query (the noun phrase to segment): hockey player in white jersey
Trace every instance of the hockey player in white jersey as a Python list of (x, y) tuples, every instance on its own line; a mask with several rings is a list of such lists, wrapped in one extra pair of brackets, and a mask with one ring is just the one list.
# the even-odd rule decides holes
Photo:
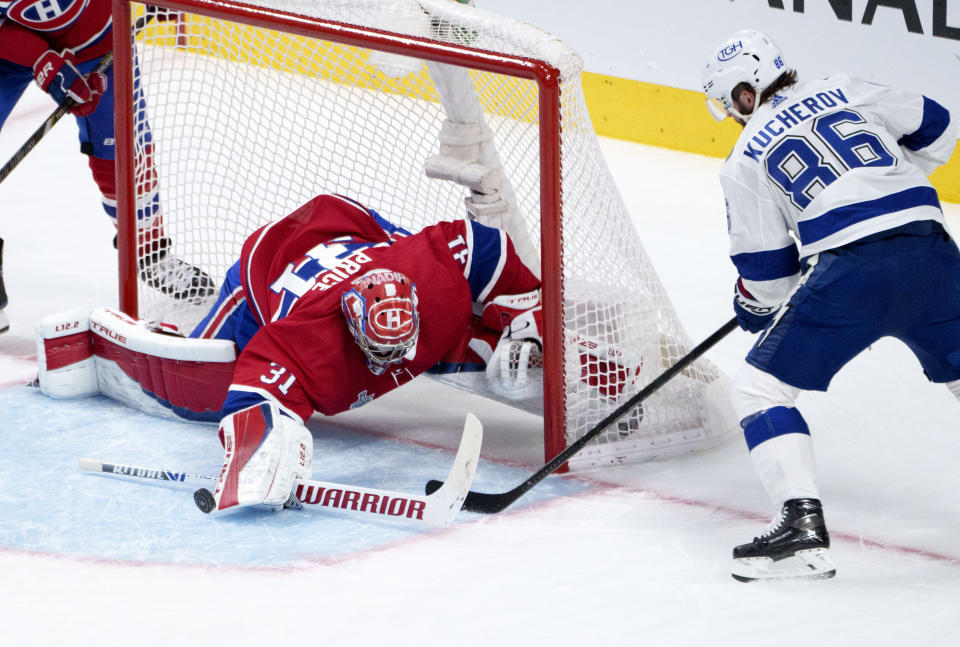
[(734, 578), (743, 581), (778, 578), (827, 578), (836, 574), (829, 553), (830, 541), (815, 480), (810, 430), (794, 403), (801, 390), (824, 391), (842, 366), (882, 336), (898, 337), (914, 352), (931, 382), (944, 383), (960, 399), (960, 252), (946, 230), (937, 194), (926, 175), (948, 160), (957, 142), (957, 127), (947, 110), (930, 98), (838, 74), (803, 84), (771, 39), (757, 31), (739, 31), (711, 53), (702, 78), (710, 112), (719, 119), (731, 116), (744, 128), (720, 175), (726, 203), (732, 260), (738, 271), (733, 305), (742, 329), (761, 334), (734, 381), (732, 397), (756, 470), (779, 513), (761, 536), (734, 549)]

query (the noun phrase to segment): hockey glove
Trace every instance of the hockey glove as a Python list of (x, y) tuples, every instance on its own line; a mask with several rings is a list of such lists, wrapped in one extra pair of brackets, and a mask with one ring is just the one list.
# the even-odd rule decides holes
[(287, 501), (293, 489), (295, 480), (311, 475), (313, 445), (312, 436), (302, 423), (283, 414), (274, 402), (266, 401), (258, 405), (251, 406), (224, 417), (221, 422), (221, 431), (225, 454), (224, 462), (213, 497), (205, 490), (196, 492), (195, 500), (203, 512), (219, 512), (230, 509), (259, 504), (280, 507)]
[(77, 116), (86, 116), (94, 112), (107, 86), (107, 79), (104, 74), (92, 73), (85, 78), (75, 66), (75, 59), (68, 49), (59, 54), (52, 50), (48, 50), (34, 64), (33, 72), (37, 84), (45, 91), (49, 93), (59, 105), (70, 99), (76, 103), (69, 108), (71, 113)]
[(756, 300), (744, 287), (742, 279), (738, 279), (735, 285), (734, 308), (740, 328), (751, 333), (756, 333), (765, 329), (772, 320), (780, 306), (766, 306)]
[[(502, 332), (509, 328), (512, 322), (521, 315), (535, 309), (539, 311), (541, 306), (539, 290), (534, 290), (526, 293), (511, 295), (499, 295), (485, 305), (481, 315), (481, 322), (487, 328)], [(538, 321), (533, 321), (535, 328), (529, 337), (536, 337), (538, 341), (541, 341), (540, 329), (542, 328), (542, 312), (536, 315)], [(519, 331), (519, 327), (514, 333)], [(518, 334), (516, 338), (521, 338)]]
[(511, 400), (523, 400), (538, 396), (542, 391), (542, 369), (543, 365), (542, 342), (542, 308), (538, 306), (514, 317), (505, 329), (491, 357), (487, 363), (486, 374), (488, 385), (494, 393)]

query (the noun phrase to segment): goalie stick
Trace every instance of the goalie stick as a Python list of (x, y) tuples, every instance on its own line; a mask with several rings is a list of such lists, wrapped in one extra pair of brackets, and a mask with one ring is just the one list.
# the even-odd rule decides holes
[[(737, 327), (737, 319), (734, 317), (656, 378), (647, 386), (624, 403), (576, 441), (567, 447), (536, 472), (516, 487), (506, 492), (494, 494), (469, 491), (463, 506), (464, 510), (488, 514), (497, 513), (505, 509), (576, 454), (587, 444), (683, 370)], [(442, 481), (432, 480), (426, 484), (425, 490), (428, 495), (444, 485)]]
[[(426, 496), (313, 480), (296, 480), (292, 495), (284, 507), (334, 510), (359, 517), (389, 519), (421, 526), (445, 526), (450, 524), (462, 506), (476, 471), (482, 440), (482, 424), (473, 414), (467, 414), (462, 437), (453, 465), (443, 487)], [(78, 467), (84, 471), (109, 475), (144, 483), (163, 483), (202, 488), (196, 492), (206, 492), (215, 487), (218, 479), (214, 476), (163, 469), (108, 463), (92, 459), (80, 458)]]

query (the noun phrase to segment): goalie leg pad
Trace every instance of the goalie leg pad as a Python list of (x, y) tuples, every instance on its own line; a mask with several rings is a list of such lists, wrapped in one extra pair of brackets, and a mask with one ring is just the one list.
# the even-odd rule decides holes
[(38, 365), (38, 384), (41, 392), (50, 397), (64, 399), (88, 397), (99, 393), (96, 364), (90, 334), (90, 307), (58, 313), (41, 319), (36, 326), (36, 334)]
[(313, 442), (311, 434), (302, 423), (281, 413), (276, 403), (267, 401), (241, 410), (222, 419), (221, 431), (225, 454), (224, 462), (213, 497), (215, 504), (213, 511), (220, 512), (230, 509), (261, 504), (281, 507), (290, 497), (296, 479), (309, 477), (312, 469)]
[(55, 398), (78, 398), (101, 393), (126, 405), (158, 416), (216, 422), (232, 377), (236, 356), (235, 345), (230, 341), (188, 339), (165, 332), (163, 328), (146, 321), (137, 321), (107, 307), (61, 313), (44, 318), (37, 326), (37, 349), (39, 364), (39, 385), (42, 393)]
[(121, 313), (105, 308), (96, 308), (91, 315), (91, 336), (96, 360), (100, 392), (127, 405), (157, 415), (212, 422), (217, 421), (232, 377), (236, 358), (235, 345), (230, 341), (189, 339), (159, 332), (152, 322), (134, 320)]

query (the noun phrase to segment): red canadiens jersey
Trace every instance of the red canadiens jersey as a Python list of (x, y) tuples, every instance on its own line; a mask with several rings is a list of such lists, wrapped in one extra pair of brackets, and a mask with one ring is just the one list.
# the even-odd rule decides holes
[(101, 57), (112, 49), (111, 34), (111, 0), (0, 0), (0, 58), (19, 65), (32, 68), (37, 59), (47, 50), (63, 51), (68, 49), (80, 63)]
[[(538, 290), (540, 281), (521, 261), (506, 233), (471, 221), (441, 222), (412, 235), (388, 223), (376, 213), (342, 196), (321, 195), (283, 219), (260, 229), (248, 238), (241, 254), (241, 280), (249, 308), (263, 326), (242, 350), (224, 408), (224, 416), (267, 397), (278, 400), (286, 410), (305, 420), (315, 411), (329, 416), (362, 405), (407, 382), (435, 365), (468, 334), (473, 317), (473, 303), (483, 304), (497, 296)], [(386, 269), (404, 273), (417, 287), (420, 330), (416, 349), (381, 375), (374, 375), (366, 366), (366, 357), (349, 332), (341, 307), (341, 296), (353, 278), (373, 269)]]

